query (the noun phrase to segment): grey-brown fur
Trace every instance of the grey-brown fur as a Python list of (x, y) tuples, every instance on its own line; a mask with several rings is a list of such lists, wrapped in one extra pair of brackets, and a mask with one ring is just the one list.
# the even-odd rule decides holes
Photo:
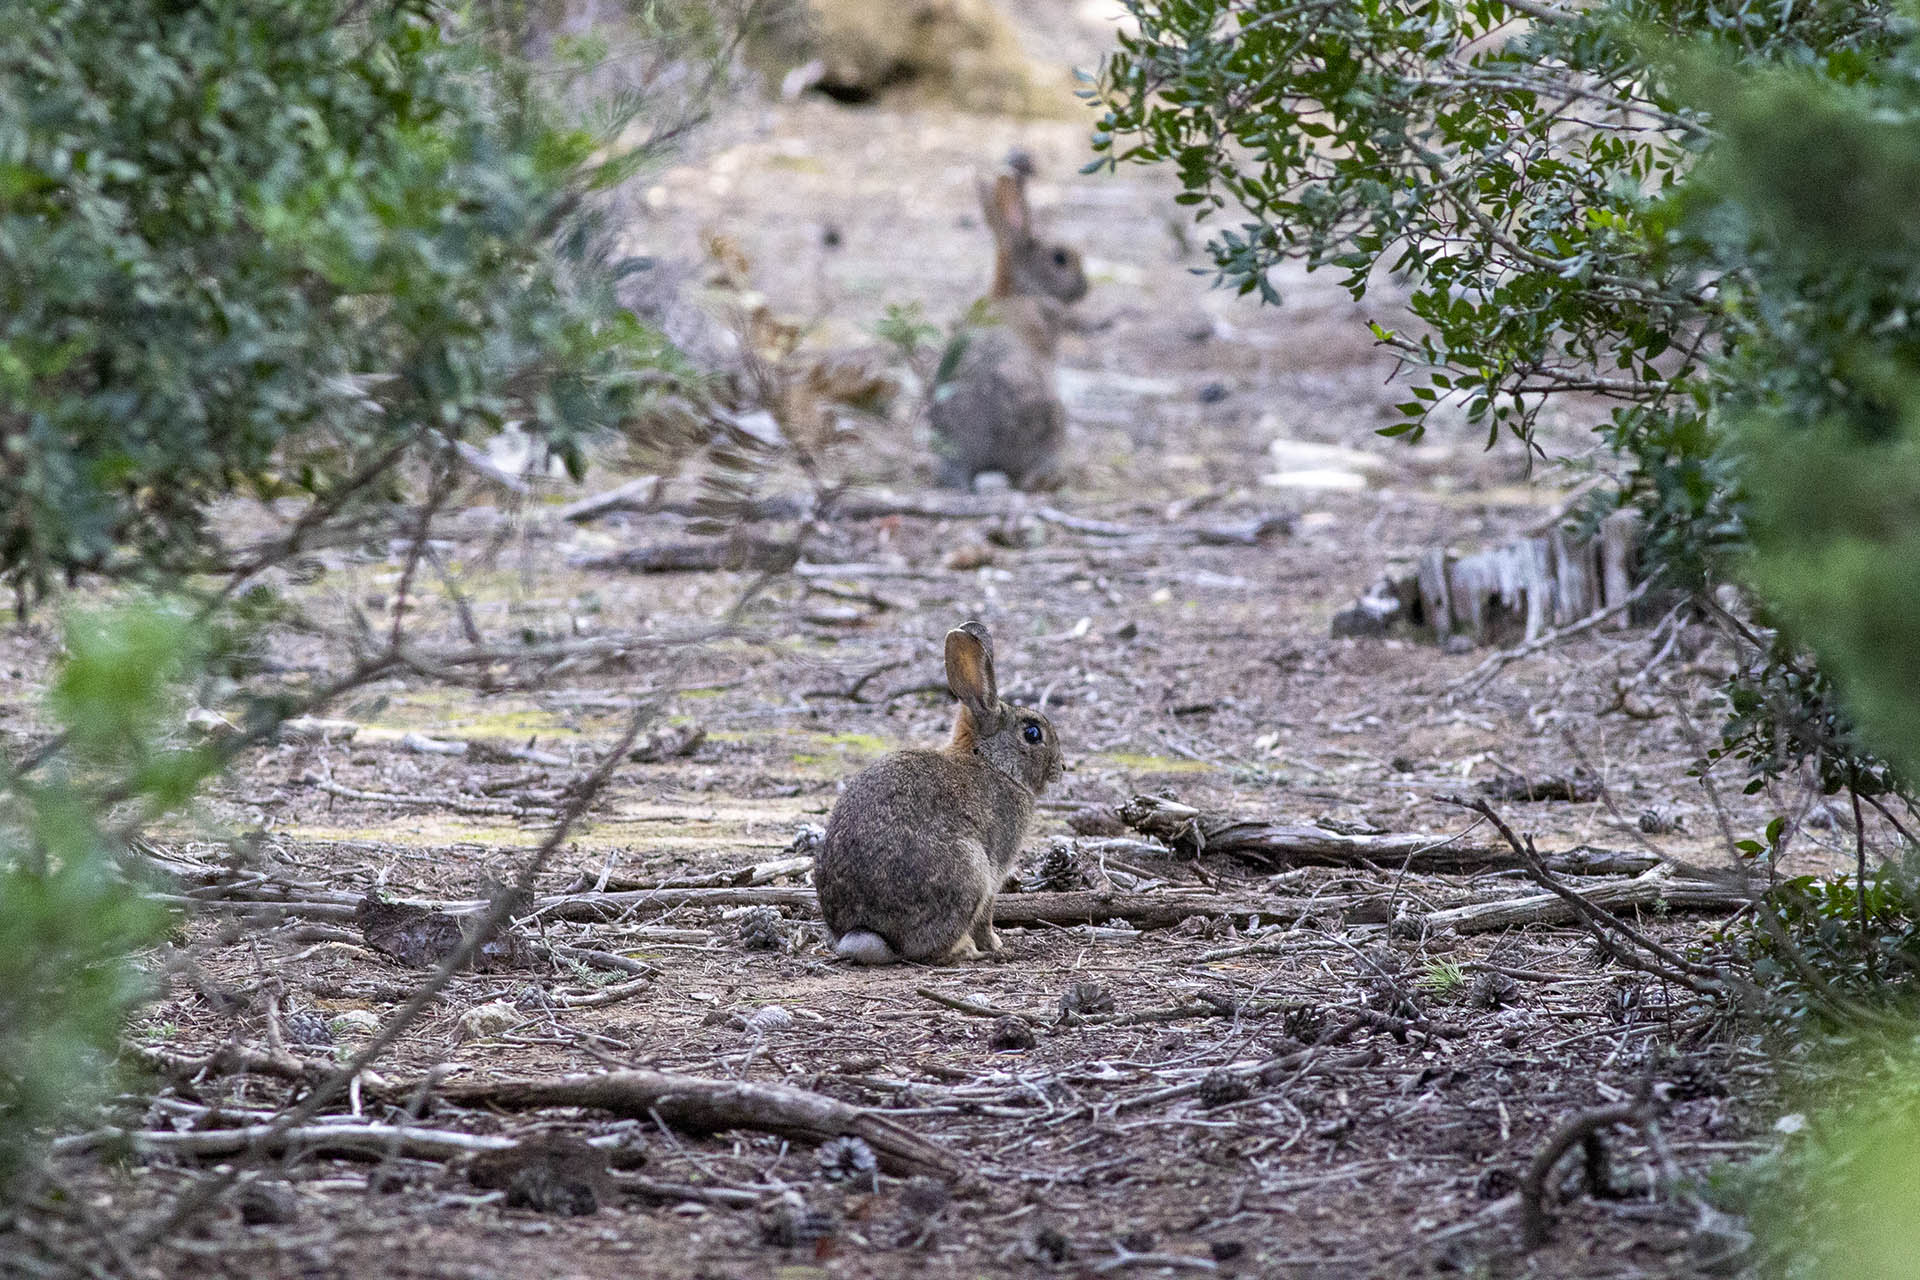
[[(960, 701), (951, 742), (941, 750), (907, 750), (887, 757), (850, 780), (829, 820), (813, 873), (820, 904), (837, 955), (866, 963), (961, 960), (1001, 948), (991, 922), (993, 899), (1019, 852), (1038, 794), (1061, 773), (1061, 758), (1055, 730), (1042, 714), (999, 700), (987, 628), (971, 620), (946, 636), (946, 665), (949, 686)], [(1027, 725), (1038, 726), (1040, 741), (1026, 741)]]
[(981, 471), (1003, 471), (1017, 488), (1047, 488), (1057, 483), (1065, 439), (1065, 411), (1054, 387), (1054, 354), (1067, 318), (1067, 307), (1086, 295), (1087, 284), (1079, 253), (1065, 244), (1041, 240), (1034, 232), (1021, 172), (981, 185), (982, 208), (995, 241), (996, 255), (992, 287), (982, 309), (982, 323), (965, 328), (954, 340), (964, 345), (947, 378), (934, 388), (930, 415), (940, 459), (938, 481), (944, 487), (967, 487)]

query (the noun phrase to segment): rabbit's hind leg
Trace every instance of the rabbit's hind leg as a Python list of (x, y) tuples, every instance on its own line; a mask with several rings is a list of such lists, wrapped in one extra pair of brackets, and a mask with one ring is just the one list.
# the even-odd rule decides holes
[(992, 902), (990, 898), (970, 931), (970, 941), (981, 952), (990, 954), (1000, 952), (1004, 947), (1004, 943), (993, 927), (992, 916)]

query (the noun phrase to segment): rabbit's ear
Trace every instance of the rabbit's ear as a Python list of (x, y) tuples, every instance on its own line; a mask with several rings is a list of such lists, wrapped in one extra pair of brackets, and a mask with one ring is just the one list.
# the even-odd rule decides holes
[(969, 621), (947, 633), (945, 641), (945, 663), (949, 688), (957, 699), (973, 714), (982, 733), (991, 733), (1000, 713), (990, 636), (985, 626), (977, 621)]
[(981, 195), (983, 210), (997, 240), (1009, 248), (1016, 247), (1031, 235), (1031, 219), (1021, 182), (1015, 175), (1001, 174), (991, 185), (981, 183)]

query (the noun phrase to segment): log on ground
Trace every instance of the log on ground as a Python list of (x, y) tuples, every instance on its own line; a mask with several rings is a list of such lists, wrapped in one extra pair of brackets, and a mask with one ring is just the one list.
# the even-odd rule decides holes
[[(1521, 868), (1522, 862), (1506, 844), (1426, 833), (1346, 834), (1315, 826), (1279, 824), (1215, 811), (1198, 810), (1161, 797), (1137, 796), (1119, 809), (1121, 819), (1134, 829), (1159, 840), (1185, 856), (1222, 853), (1280, 869), (1306, 864), (1344, 866), (1369, 864), (1429, 875)], [(1660, 863), (1652, 854), (1581, 847), (1542, 856), (1549, 870), (1562, 875), (1627, 875), (1644, 873)]]

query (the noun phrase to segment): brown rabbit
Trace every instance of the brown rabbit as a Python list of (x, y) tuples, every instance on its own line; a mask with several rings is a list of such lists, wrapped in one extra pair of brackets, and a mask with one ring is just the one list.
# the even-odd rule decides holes
[(1017, 856), (1039, 792), (1062, 772), (1061, 755), (1053, 726), (1041, 713), (1006, 703), (998, 698), (990, 636), (983, 624), (972, 620), (946, 634), (945, 662), (949, 687), (959, 701), (951, 741), (941, 750), (908, 750), (891, 755), (857, 775), (848, 784), (829, 819), (815, 865), (815, 886), (836, 955), (864, 964), (959, 961), (1001, 949), (991, 921), (995, 895)]
[(980, 185), (981, 204), (997, 250), (990, 294), (983, 301), (983, 324), (968, 327), (956, 336), (957, 360), (949, 347), (950, 372), (933, 387), (930, 418), (940, 459), (938, 482), (944, 488), (966, 488), (980, 471), (1001, 471), (1019, 489), (1038, 489), (1057, 485), (1065, 437), (1065, 410), (1054, 387), (1054, 355), (1067, 318), (1067, 307), (1085, 296), (1088, 286), (1078, 251), (1065, 244), (1040, 240), (1034, 233), (1021, 170)]

